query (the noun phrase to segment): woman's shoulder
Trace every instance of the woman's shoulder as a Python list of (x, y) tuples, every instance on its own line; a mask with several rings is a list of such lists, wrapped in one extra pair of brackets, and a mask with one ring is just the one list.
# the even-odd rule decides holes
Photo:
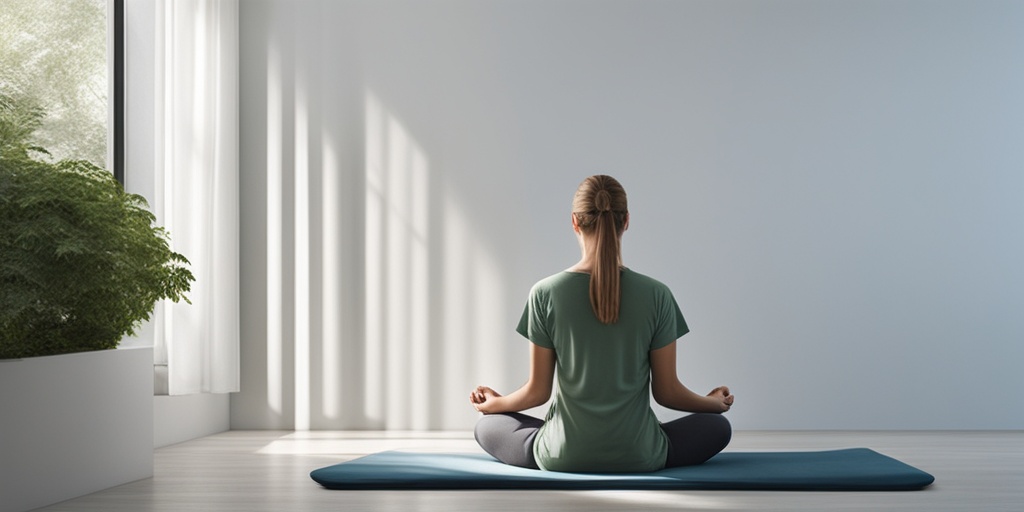
[(622, 273), (623, 277), (647, 284), (653, 285), (666, 286), (661, 281), (651, 276), (636, 271), (627, 267), (623, 267), (623, 271)]
[(628, 282), (633, 286), (638, 288), (654, 290), (671, 294), (669, 287), (661, 281), (648, 275), (640, 273), (628, 268), (624, 268), (622, 274), (624, 283)]
[(530, 296), (535, 300), (539, 299), (543, 300), (562, 293), (569, 293), (568, 290), (589, 286), (589, 274), (567, 271), (562, 271), (543, 278), (533, 284), (530, 290)]
[(532, 292), (550, 290), (562, 286), (566, 283), (581, 279), (589, 279), (589, 274), (565, 270), (545, 277), (536, 282), (532, 288)]

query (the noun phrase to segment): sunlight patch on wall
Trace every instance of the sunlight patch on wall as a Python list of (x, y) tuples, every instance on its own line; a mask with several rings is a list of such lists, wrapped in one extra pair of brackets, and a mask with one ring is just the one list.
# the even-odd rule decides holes
[(505, 346), (513, 329), (506, 308), (503, 262), (488, 245), (486, 213), (467, 210), (452, 184), (402, 118), (372, 92), (366, 90), (358, 107), (363, 116), (361, 147), (348, 147), (337, 130), (341, 123), (318, 110), (322, 99), (301, 69), (291, 74), (276, 48), (270, 48), (267, 67), (267, 218), (266, 413), (274, 416), (275, 428), (413, 430), (471, 429), (477, 415), (466, 398), (473, 385), (486, 384), (512, 391), (505, 382)]
[(385, 254), (383, 245), (384, 239), (384, 206), (382, 194), (384, 179), (382, 166), (384, 145), (384, 115), (376, 98), (368, 95), (366, 102), (365, 121), (366, 125), (365, 172), (366, 176), (365, 247), (366, 308), (365, 327), (365, 378), (363, 385), (365, 398), (364, 415), (371, 428), (382, 428), (384, 416), (384, 372), (377, 370), (383, 367), (384, 355), (384, 333), (383, 329), (385, 308), (383, 293), (384, 268), (382, 264)]
[(476, 414), (468, 402), (469, 391), (478, 385), (488, 385), (503, 393), (509, 393), (515, 389), (501, 389), (507, 363), (504, 359), (501, 345), (507, 339), (506, 334), (513, 328), (504, 321), (506, 314), (503, 296), (505, 284), (498, 264), (488, 249), (475, 240), (474, 229), (466, 212), (454, 202), (449, 201), (444, 204), (443, 220), (445, 233), (444, 239), (443, 328), (443, 351), (442, 368), (433, 370), (443, 372), (440, 403), (444, 406), (444, 421), (452, 427), (463, 428), (473, 425)]
[(340, 189), (339, 168), (337, 153), (333, 145), (329, 140), (325, 140), (323, 147), (322, 174), (323, 214), (322, 218), (323, 264), (321, 269), (323, 282), (322, 307), (325, 312), (322, 320), (323, 340), (321, 364), (321, 375), (322, 415), (329, 420), (340, 419), (341, 409), (340, 405), (342, 380), (341, 376), (342, 306), (340, 280), (344, 263), (342, 251), (341, 228), (341, 197), (336, 197)]
[[(505, 369), (504, 352), (501, 346), (505, 339), (504, 333), (511, 331), (515, 326), (506, 324), (506, 306), (503, 299), (504, 282), (499, 264), (488, 250), (481, 246), (477, 246), (475, 251), (476, 255), (473, 268), (474, 277), (472, 295), (475, 300), (474, 307), (476, 320), (471, 341), (477, 345), (476, 357), (473, 376), (478, 382), (492, 386), (498, 386), (505, 381)], [(515, 389), (505, 389), (504, 393), (511, 393)]]
[(295, 430), (306, 430), (310, 428), (310, 228), (309, 110), (308, 99), (304, 77), (297, 70), (295, 84), (295, 114), (294, 137), (295, 144), (294, 165), (294, 269), (295, 291), (294, 309), (295, 321), (294, 331), (295, 399)]
[[(470, 250), (469, 229), (462, 213), (453, 202), (445, 202), (443, 211), (444, 233), (443, 245), (445, 249), (444, 268), (445, 281), (443, 291), (443, 328), (444, 344), (442, 348), (443, 361), (446, 365), (451, 361), (462, 361), (451, 368), (445, 368), (442, 374), (442, 392), (446, 395), (454, 393), (461, 389), (467, 397), (472, 387), (483, 382), (473, 382), (468, 378), (467, 369), (474, 361), (470, 358), (473, 348), (471, 338), (471, 330), (468, 322), (472, 320), (469, 314), (473, 300), (470, 291), (472, 283), (468, 270), (470, 266)], [(465, 413), (468, 406), (468, 401), (444, 400), (442, 404), (444, 418), (455, 417)]]
[(409, 427), (415, 429), (429, 429), (429, 423), (432, 387), (429, 378), (430, 369), (429, 346), (429, 312), (430, 294), (428, 236), (429, 195), (428, 183), (429, 165), (423, 151), (414, 151), (411, 156), (410, 169), (412, 234), (411, 241), (411, 279), (409, 285), (409, 293), (411, 301), (410, 324), (412, 331), (409, 341), (411, 348), (411, 368), (410, 375), (412, 382), (422, 384), (412, 390), (412, 402), (409, 406), (412, 417)]
[(267, 269), (266, 349), (267, 363), (267, 404), (274, 413), (280, 414), (283, 410), (283, 374), (282, 370), (283, 344), (283, 274), (282, 242), (283, 238), (283, 199), (280, 192), (283, 184), (283, 135), (282, 131), (283, 115), (281, 60), (276, 45), (270, 45), (267, 57), (267, 195), (266, 199), (267, 223), (266, 261)]
[(429, 281), (428, 238), (429, 198), (428, 194), (429, 162), (421, 146), (372, 93), (367, 93), (365, 109), (366, 237), (366, 363), (365, 414), (372, 423), (379, 423), (381, 428), (426, 428), (429, 386), (427, 375)]

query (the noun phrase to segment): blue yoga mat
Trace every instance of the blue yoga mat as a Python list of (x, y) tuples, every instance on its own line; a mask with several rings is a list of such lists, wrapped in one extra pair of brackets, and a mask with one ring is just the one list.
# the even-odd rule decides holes
[(882, 491), (916, 490), (926, 487), (935, 480), (932, 475), (892, 458), (866, 448), (808, 452), (723, 452), (700, 466), (670, 468), (648, 473), (569, 473), (532, 470), (506, 465), (487, 455), (473, 454), (418, 453), (395, 451), (378, 453), (313, 471), (310, 476), (324, 487), (339, 490), (406, 489), (548, 489), (571, 490), (646, 489), (671, 490), (759, 490)]

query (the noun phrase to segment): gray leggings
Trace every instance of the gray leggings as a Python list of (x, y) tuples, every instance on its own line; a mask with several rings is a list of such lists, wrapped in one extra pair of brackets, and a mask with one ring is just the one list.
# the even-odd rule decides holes
[[(660, 425), (670, 441), (665, 467), (672, 467), (701, 464), (720, 452), (727, 446), (731, 438), (731, 425), (723, 415), (709, 413), (696, 413)], [(539, 429), (543, 424), (543, 420), (520, 413), (500, 413), (483, 415), (475, 426), (475, 437), (479, 445), (488, 453), (504, 463), (527, 468), (538, 469), (533, 453), (533, 441)]]

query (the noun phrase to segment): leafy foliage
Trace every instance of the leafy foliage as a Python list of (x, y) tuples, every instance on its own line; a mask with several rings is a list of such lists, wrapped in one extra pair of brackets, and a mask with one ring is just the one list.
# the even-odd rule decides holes
[(145, 199), (138, 195), (126, 193), (109, 172), (86, 161), (66, 159), (54, 164), (32, 157), (42, 150), (29, 144), (32, 130), (43, 114), (39, 109), (21, 107), (8, 95), (0, 94), (0, 358), (13, 358), (113, 348), (143, 320), (148, 319), (157, 300), (183, 300), (194, 278), (185, 257), (170, 250), (166, 231), (152, 225), (155, 218), (148, 210)]
[(0, 89), (21, 99), (31, 98), (31, 103), (44, 110), (47, 115), (39, 119), (39, 125), (33, 130), (32, 143), (49, 149), (49, 154), (36, 156), (51, 162), (67, 158), (83, 159), (102, 166), (106, 164), (107, 138), (108, 76), (107, 78), (107, 0), (0, 0)]
[(30, 145), (28, 141), (40, 126), (45, 115), (44, 111), (36, 105), (27, 97), (16, 98), (12, 95), (6, 94), (0, 87), (0, 157), (11, 158), (27, 158), (30, 150), (49, 155), (45, 149)]

